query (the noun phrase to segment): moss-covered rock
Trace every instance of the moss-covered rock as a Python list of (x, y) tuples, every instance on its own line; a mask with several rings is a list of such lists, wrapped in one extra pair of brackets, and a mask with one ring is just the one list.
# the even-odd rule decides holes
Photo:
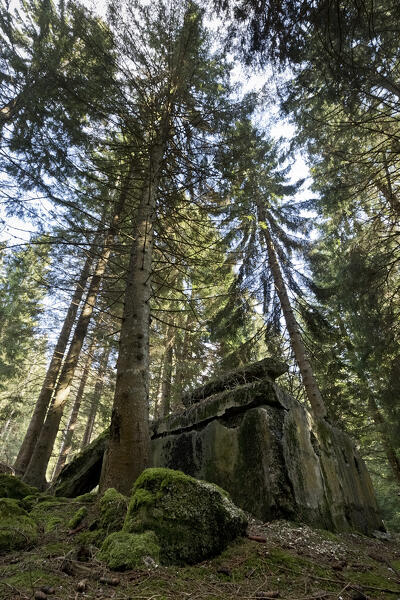
[(115, 570), (125, 570), (145, 565), (144, 559), (149, 557), (157, 563), (159, 560), (160, 548), (156, 534), (152, 531), (147, 531), (140, 534), (136, 534), (124, 532), (115, 532), (109, 535), (105, 540), (97, 557), (106, 563), (109, 568)]
[(21, 499), (29, 495), (32, 495), (38, 493), (37, 488), (32, 487), (26, 484), (17, 477), (8, 474), (0, 474), (0, 498), (6, 498)]
[(185, 475), (181, 472), (162, 468), (146, 469), (135, 483), (123, 530), (128, 533), (138, 533), (153, 529), (159, 539), (161, 548), (160, 557), (163, 563), (183, 564), (187, 563), (192, 564), (218, 554), (236, 537), (244, 534), (247, 523), (244, 513), (232, 503), (228, 495), (216, 486)]
[[(41, 494), (35, 494), (29, 495), (23, 498), (20, 502), (23, 508), (28, 512), (33, 511), (34, 507), (41, 503), (46, 502), (55, 502), (54, 497), (45, 493)], [(68, 502), (68, 499), (57, 499), (57, 502), (62, 501)]]
[(77, 508), (76, 504), (64, 498), (58, 498), (51, 496), (38, 497), (38, 501), (32, 509), (29, 516), (37, 523), (42, 530), (46, 533), (61, 529), (69, 529), (69, 522), (76, 512)]
[(84, 519), (87, 515), (88, 514), (88, 510), (86, 506), (83, 506), (76, 511), (68, 522), (67, 526), (68, 525), (69, 529), (75, 529)]
[(99, 527), (108, 533), (106, 534), (122, 530), (128, 506), (128, 498), (120, 493), (115, 488), (108, 488), (99, 501), (100, 514)]
[(0, 552), (8, 552), (16, 549), (29, 547), (37, 541), (38, 533), (38, 529), (36, 523), (30, 518), (26, 512), (20, 505), (17, 500), (8, 498), (0, 498)]
[(76, 497), (75, 500), (77, 502), (90, 503), (88, 504), (95, 502), (98, 497), (98, 493), (89, 492), (87, 493), (86, 493)]

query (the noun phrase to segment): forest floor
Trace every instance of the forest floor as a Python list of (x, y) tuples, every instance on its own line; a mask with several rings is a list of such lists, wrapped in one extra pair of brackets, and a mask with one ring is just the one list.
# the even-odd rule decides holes
[(249, 599), (314, 600), (371, 600), (384, 599), (400, 600), (400, 538), (395, 536), (386, 541), (354, 534), (337, 534), (283, 521), (263, 523), (251, 519), (248, 537), (237, 540), (219, 557), (188, 567), (165, 567), (154, 565), (120, 573), (110, 571), (97, 561), (90, 549), (77, 546), (72, 533), (60, 530), (41, 535), (40, 544), (32, 548), (0, 556), (0, 599), (5, 600), (140, 600), (201, 600)]

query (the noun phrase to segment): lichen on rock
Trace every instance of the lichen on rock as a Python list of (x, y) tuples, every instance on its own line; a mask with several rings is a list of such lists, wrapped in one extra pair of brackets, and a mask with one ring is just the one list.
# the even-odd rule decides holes
[(128, 533), (140, 533), (152, 529), (159, 539), (161, 548), (160, 557), (162, 562), (168, 564), (192, 564), (218, 554), (236, 537), (244, 534), (247, 523), (244, 513), (234, 505), (227, 494), (215, 485), (197, 480), (178, 471), (161, 468), (146, 469), (135, 482), (123, 530)]
[(28, 547), (36, 543), (38, 535), (38, 529), (36, 524), (28, 515), (16, 499), (6, 498), (0, 498), (0, 552), (8, 552), (17, 549)]
[(0, 476), (0, 498), (6, 498), (21, 499), (29, 495), (32, 495), (38, 493), (37, 488), (28, 485), (22, 481), (18, 477), (11, 475), (2, 473)]
[(158, 564), (159, 560), (160, 548), (156, 534), (152, 531), (146, 531), (140, 534), (129, 533), (120, 531), (110, 534), (104, 541), (100, 551), (96, 557), (105, 562), (110, 569), (117, 570), (126, 570), (145, 565), (145, 559), (150, 558)]

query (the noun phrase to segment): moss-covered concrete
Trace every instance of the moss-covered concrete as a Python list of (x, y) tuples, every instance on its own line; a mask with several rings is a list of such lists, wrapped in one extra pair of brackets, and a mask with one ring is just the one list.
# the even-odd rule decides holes
[(238, 386), (267, 378), (274, 380), (288, 371), (288, 365), (271, 357), (268, 357), (261, 360), (222, 374), (219, 377), (210, 379), (203, 385), (187, 393), (182, 396), (182, 402), (185, 406), (189, 406), (228, 389), (236, 389)]
[(57, 479), (51, 487), (51, 492), (57, 496), (70, 497), (75, 497), (92, 491), (98, 484), (100, 476), (104, 452), (108, 441), (109, 434), (108, 430), (106, 430), (69, 463), (63, 468)]
[(163, 563), (181, 564), (198, 562), (219, 553), (236, 537), (244, 534), (247, 522), (244, 513), (233, 504), (227, 494), (214, 485), (194, 479), (178, 471), (154, 468), (145, 470), (135, 483), (124, 526), (124, 532), (138, 533), (153, 529), (160, 542), (160, 557)]
[(97, 556), (98, 559), (106, 563), (110, 569), (121, 571), (145, 566), (145, 560), (149, 558), (157, 564), (159, 563), (160, 548), (156, 534), (152, 531), (147, 531), (138, 534), (123, 532), (115, 532), (109, 535), (104, 541), (100, 551)]
[(26, 484), (17, 477), (8, 474), (0, 473), (0, 498), (6, 498), (21, 499), (28, 495), (32, 495), (38, 493), (38, 489)]
[[(368, 534), (382, 526), (370, 477), (350, 438), (324, 420), (315, 422), (304, 408), (269, 377), (244, 382), (240, 372), (237, 378), (227, 377), (222, 390), (191, 406), (187, 410), (156, 422), (151, 426), (153, 462), (155, 466), (181, 470), (188, 475), (215, 483), (228, 491), (236, 504), (261, 519), (287, 518), (339, 531), (355, 530)], [(63, 490), (68, 495), (75, 495), (95, 484), (92, 475), (95, 462), (98, 476), (107, 437), (107, 432), (67, 467), (56, 486), (57, 494)], [(201, 394), (215, 391), (219, 387), (211, 383), (202, 387)], [(232, 389), (225, 389), (224, 385), (235, 380), (241, 384)]]
[(35, 522), (29, 516), (25, 510), (21, 506), (17, 500), (9, 498), (0, 498), (0, 552), (3, 553), (22, 548), (28, 548), (36, 543), (38, 536), (38, 528)]

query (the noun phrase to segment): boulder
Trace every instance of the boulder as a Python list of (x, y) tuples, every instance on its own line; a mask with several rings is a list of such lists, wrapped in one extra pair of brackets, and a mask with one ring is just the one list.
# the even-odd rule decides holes
[[(368, 534), (383, 527), (369, 474), (350, 437), (325, 420), (315, 421), (305, 409), (271, 380), (264, 379), (210, 397), (203, 402), (190, 407), (183, 414), (170, 417), (156, 424), (152, 440), (153, 464), (180, 470), (194, 477), (215, 483), (227, 490), (237, 505), (264, 521), (280, 518), (303, 522), (334, 531), (357, 531)], [(206, 418), (206, 407), (213, 404), (215, 418)]]
[(17, 500), (9, 498), (0, 498), (0, 552), (8, 552), (22, 548), (28, 548), (36, 543), (38, 536), (38, 529), (36, 523), (32, 520), (21, 506)]
[(247, 522), (244, 513), (233, 504), (227, 493), (215, 485), (194, 479), (178, 471), (167, 469), (154, 468), (145, 470), (134, 484), (133, 491), (123, 529), (127, 533), (141, 533), (150, 530), (154, 531), (160, 543), (160, 559), (165, 564), (192, 564), (216, 555), (223, 551), (232, 540), (245, 533)]

